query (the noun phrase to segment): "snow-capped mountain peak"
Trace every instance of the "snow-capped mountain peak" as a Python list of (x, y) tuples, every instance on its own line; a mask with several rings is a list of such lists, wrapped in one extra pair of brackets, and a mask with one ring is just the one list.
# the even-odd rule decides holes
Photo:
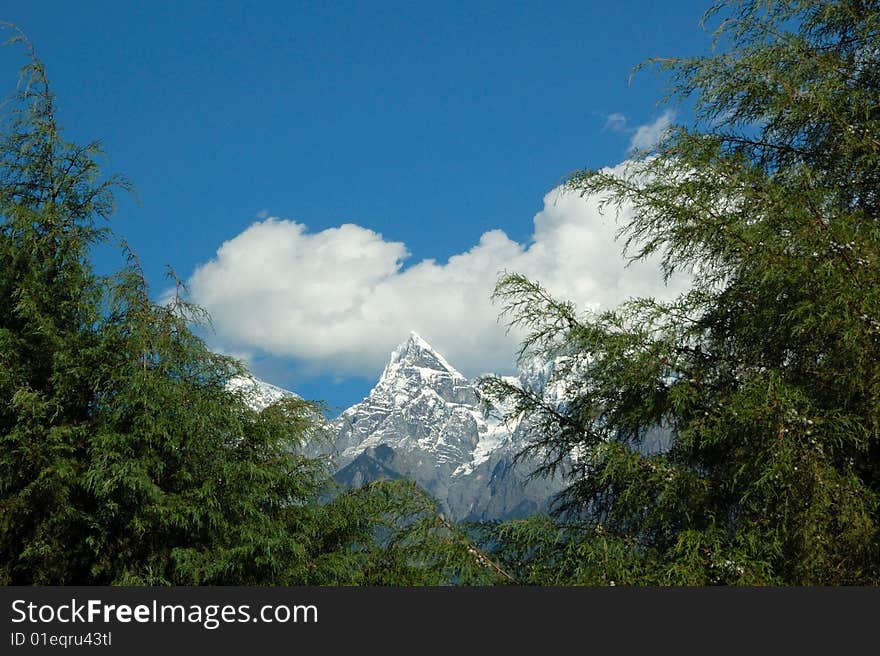
[(428, 342), (415, 332), (411, 332), (408, 338), (393, 351), (378, 383), (371, 393), (370, 398), (395, 407), (401, 407), (424, 395), (440, 397), (444, 402), (457, 404), (472, 403), (474, 399), (474, 393), (466, 378), (450, 364)]
[(408, 338), (394, 349), (380, 379), (379, 384), (388, 383), (402, 376), (415, 376), (427, 382), (438, 375), (455, 379), (465, 380), (465, 377), (446, 361), (444, 357), (417, 333), (412, 331)]
[(424, 338), (412, 332), (392, 353), (380, 380), (364, 400), (348, 409), (335, 421), (338, 479), (350, 485), (395, 471), (401, 477), (415, 480), (438, 499), (453, 516), (478, 518), (506, 516), (539, 507), (555, 489), (552, 484), (526, 482), (526, 468), (514, 466), (513, 457), (521, 446), (515, 433), (516, 427), (507, 425), (489, 412), (477, 395), (475, 385), (452, 366)]

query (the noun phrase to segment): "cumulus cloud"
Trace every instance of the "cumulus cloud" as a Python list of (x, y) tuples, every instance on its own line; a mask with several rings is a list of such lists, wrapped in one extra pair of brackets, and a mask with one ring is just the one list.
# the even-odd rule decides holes
[(683, 286), (680, 280), (665, 286), (657, 262), (639, 262), (627, 267), (615, 238), (618, 222), (626, 219), (627, 208), (617, 220), (613, 211), (599, 212), (598, 200), (555, 188), (545, 196), (543, 209), (534, 217), (534, 231), (529, 243), (516, 243), (501, 230), (488, 230), (472, 248), (441, 262), (430, 260), (413, 261), (405, 245), (364, 227), (350, 224), (313, 233), (296, 221), (273, 218), (258, 221), (220, 247), (212, 260), (197, 268), (189, 282), (194, 299), (212, 314), (219, 348), (231, 352), (293, 359), (305, 372), (373, 377), (379, 374), (391, 350), (413, 330), (418, 331), (466, 375), (512, 371), (519, 335), (506, 335), (505, 326), (497, 320), (500, 308), (491, 302), (491, 292), (501, 270), (520, 272), (542, 283), (557, 297), (573, 300), (581, 309), (609, 308), (632, 296), (672, 297)]

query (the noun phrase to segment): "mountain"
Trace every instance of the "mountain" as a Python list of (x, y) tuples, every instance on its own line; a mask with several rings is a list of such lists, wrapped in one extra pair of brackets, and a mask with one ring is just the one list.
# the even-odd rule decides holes
[[(378, 382), (365, 399), (351, 407), (330, 423), (336, 480), (346, 486), (358, 486), (373, 480), (406, 478), (417, 482), (440, 503), (442, 510), (456, 520), (511, 519), (545, 510), (550, 498), (563, 487), (560, 480), (529, 480), (529, 473), (536, 468), (537, 462), (514, 462), (515, 455), (525, 446), (525, 429), (518, 423), (509, 426), (479, 398), (475, 385), (452, 366), (426, 341), (415, 332), (393, 351)], [(238, 383), (259, 405), (292, 393), (252, 379)], [(534, 387), (546, 380), (546, 367), (525, 372), (516, 382)]]
[(228, 390), (241, 392), (244, 396), (250, 406), (258, 410), (261, 410), (273, 403), (284, 398), (301, 398), (293, 392), (292, 392), (251, 377), (234, 377), (228, 381), (226, 386)]
[(338, 467), (337, 479), (345, 485), (370, 480), (372, 475), (391, 478), (390, 473), (414, 480), (441, 502), (445, 511), (456, 519), (476, 520), (521, 517), (544, 509), (550, 497), (562, 487), (560, 481), (528, 480), (528, 475), (537, 465), (533, 462), (514, 463), (514, 457), (525, 444), (520, 425), (507, 425), (480, 400), (474, 384), (453, 367), (432, 346), (416, 333), (411, 333), (408, 339), (394, 350), (377, 384), (364, 400), (345, 411), (333, 424)]

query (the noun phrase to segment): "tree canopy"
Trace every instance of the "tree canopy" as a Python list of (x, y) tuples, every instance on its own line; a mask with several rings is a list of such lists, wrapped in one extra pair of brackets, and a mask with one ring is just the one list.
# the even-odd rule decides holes
[[(598, 195), (623, 221), (621, 237), (630, 258), (661, 254), (665, 275), (684, 271), (693, 279), (689, 290), (670, 302), (640, 297), (599, 313), (578, 314), (573, 304), (555, 299), (539, 284), (514, 273), (502, 276), (495, 290), (512, 324), (528, 328), (523, 354), (553, 358), (569, 392), (561, 405), (493, 378), (483, 382), (484, 392), (513, 404), (535, 426), (531, 450), (544, 458), (544, 471), (565, 471), (570, 485), (558, 500), (556, 522), (539, 519), (502, 526), (499, 556), (525, 579), (591, 583), (616, 582), (675, 584), (878, 584), (880, 575), (880, 155), (880, 4), (869, 0), (748, 0), (719, 3), (705, 17), (718, 23), (711, 55), (651, 61), (672, 80), (667, 101), (692, 103), (695, 124), (672, 128), (655, 146), (635, 154), (622, 174), (606, 170), (578, 172), (566, 184), (571, 193)], [(659, 430), (665, 437), (664, 449), (647, 447)]]
[(705, 21), (718, 24), (711, 55), (651, 61), (671, 80), (667, 102), (689, 102), (696, 120), (669, 130), (656, 145), (635, 154), (624, 169), (580, 171), (567, 181), (569, 193), (596, 195), (622, 219), (621, 238), (629, 258), (660, 255), (665, 276), (684, 271), (692, 284), (673, 301), (636, 297), (616, 308), (585, 314), (518, 273), (503, 275), (494, 293), (510, 323), (528, 330), (520, 356), (551, 359), (557, 399), (494, 377), (482, 380), (482, 394), (501, 402), (533, 432), (527, 453), (543, 459), (537, 475), (561, 472), (569, 482), (550, 515), (461, 529), (437, 513), (434, 501), (406, 482), (379, 482), (351, 491), (334, 490), (325, 460), (307, 457), (302, 446), (322, 433), (321, 413), (303, 399), (286, 399), (258, 412), (227, 382), (248, 372), (240, 361), (210, 351), (194, 327), (208, 319), (179, 285), (168, 302), (154, 302), (134, 252), (121, 242), (127, 264), (113, 276), (97, 275), (90, 260), (93, 247), (116, 239), (108, 226), (116, 192), (129, 186), (121, 176), (101, 177), (99, 145), (65, 141), (45, 69), (19, 32), (30, 57), (0, 125), (0, 584), (386, 584), (513, 583), (538, 584), (880, 584), (880, 88), (880, 4), (872, 0), (728, 0), (709, 10)]
[(212, 352), (192, 328), (207, 317), (179, 291), (169, 302), (153, 303), (135, 254), (122, 242), (128, 264), (114, 276), (98, 276), (91, 265), (91, 248), (113, 238), (106, 221), (112, 213), (114, 191), (129, 187), (124, 178), (100, 176), (98, 143), (79, 145), (65, 141), (55, 116), (55, 102), (44, 68), (21, 33), (12, 39), (25, 45), (30, 55), (17, 93), (7, 106), (0, 139), (0, 584), (234, 584), (238, 585), (460, 583), (493, 581), (500, 575), (413, 484), (380, 482), (349, 492), (334, 491), (325, 460), (303, 456), (302, 445), (322, 432), (321, 416), (314, 406), (297, 398), (280, 401), (259, 412), (226, 383), (247, 373), (240, 361)]

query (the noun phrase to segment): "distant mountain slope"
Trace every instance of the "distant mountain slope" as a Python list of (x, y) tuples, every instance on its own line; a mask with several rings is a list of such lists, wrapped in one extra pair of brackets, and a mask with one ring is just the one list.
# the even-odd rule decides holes
[(251, 407), (261, 410), (273, 403), (284, 398), (301, 398), (295, 393), (254, 378), (248, 377), (235, 377), (228, 381), (227, 388), (233, 391), (241, 391), (244, 395)]

